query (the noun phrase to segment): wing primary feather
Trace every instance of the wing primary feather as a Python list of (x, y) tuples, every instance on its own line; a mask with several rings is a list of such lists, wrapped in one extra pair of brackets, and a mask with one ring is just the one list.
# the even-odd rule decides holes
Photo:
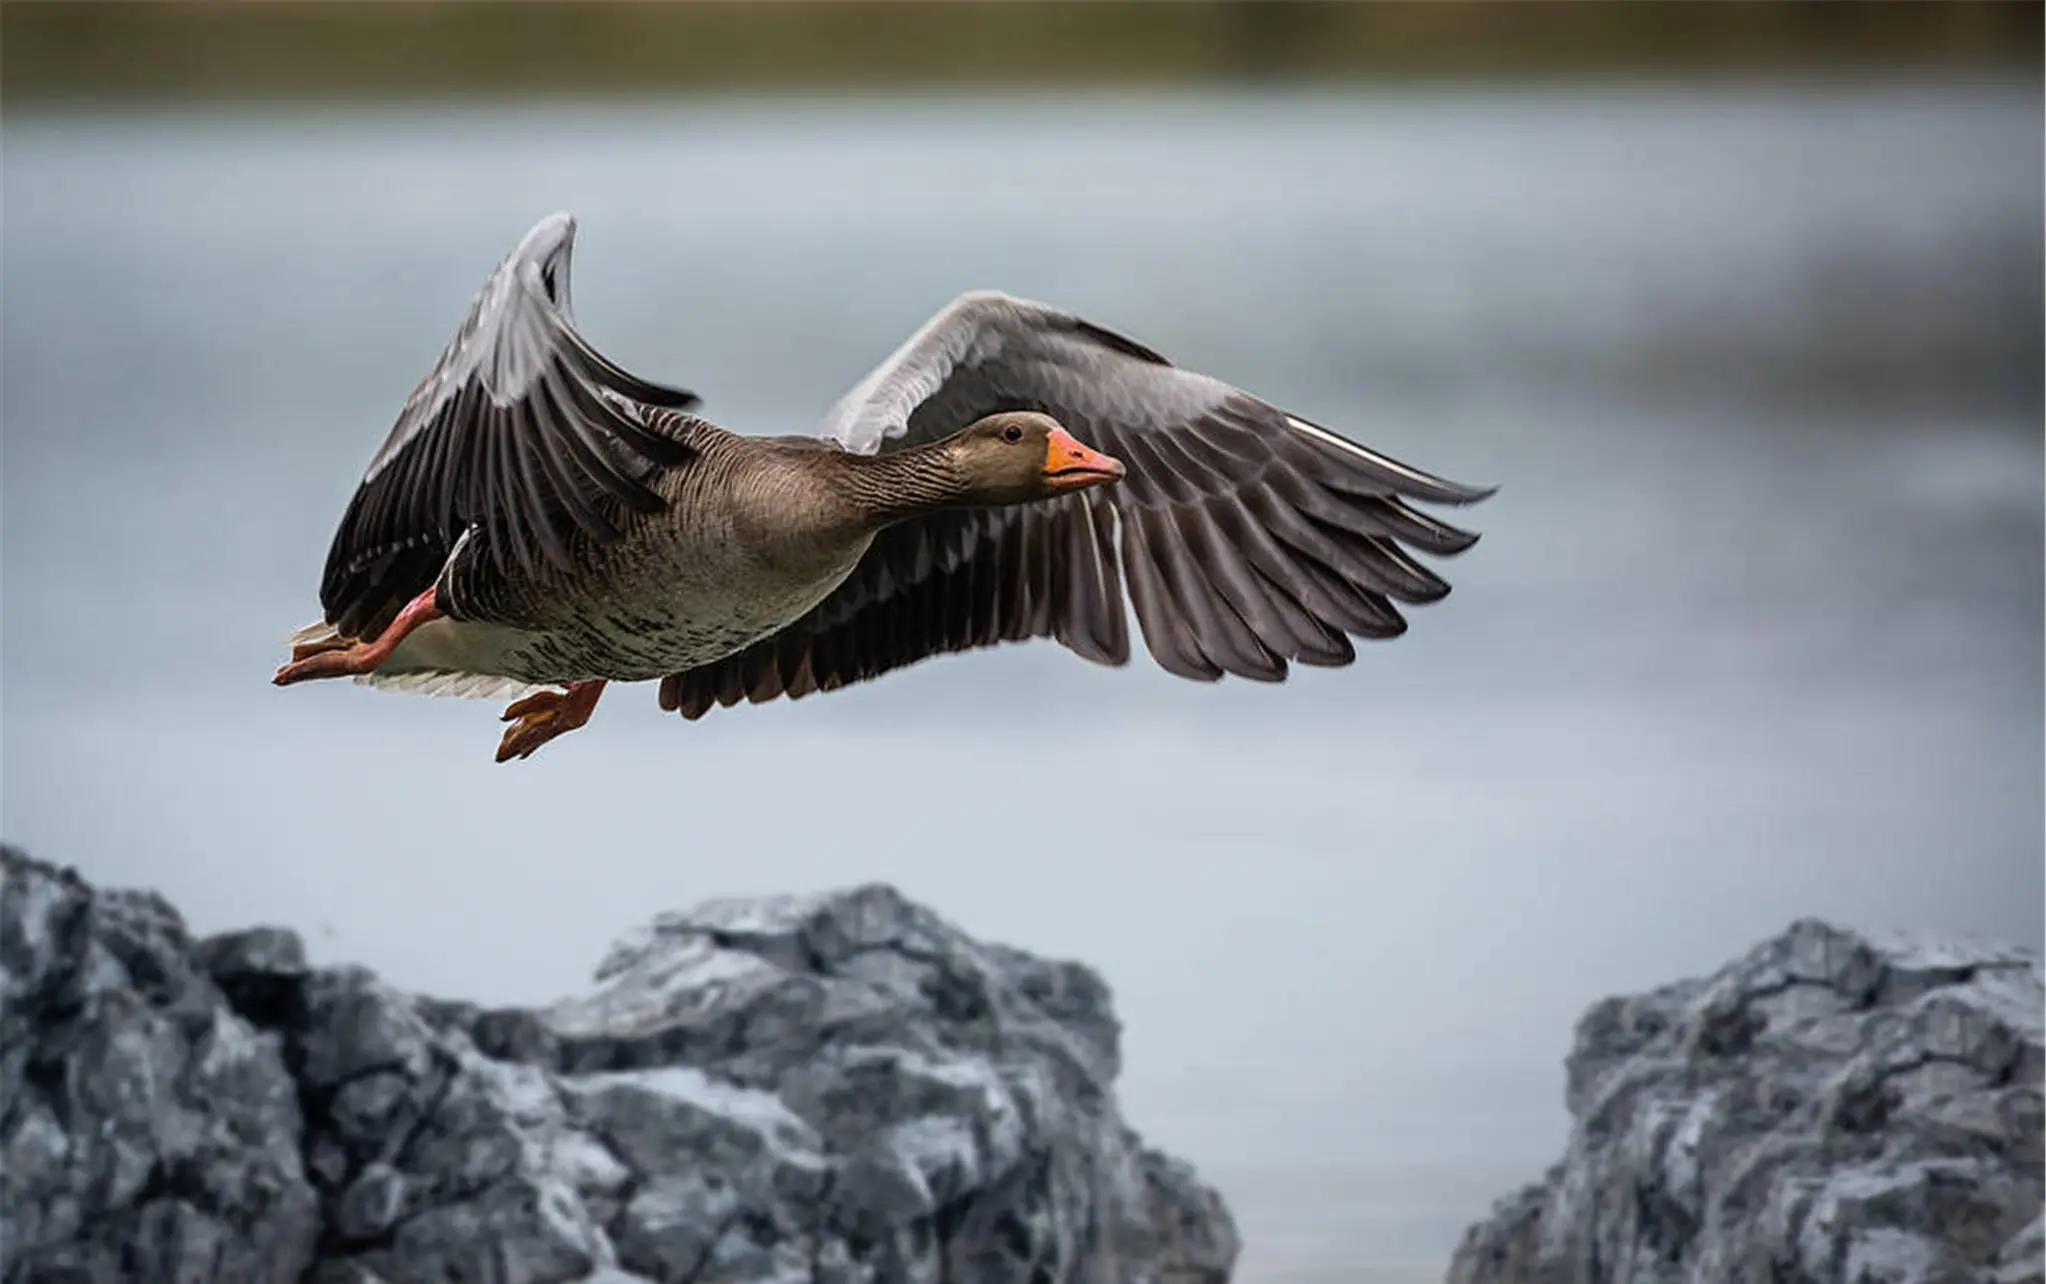
[(1367, 589), (1375, 590), (1379, 587), (1377, 570), (1350, 546), (1339, 542), (1328, 528), (1305, 517), (1287, 501), (1266, 487), (1245, 494), (1244, 498), (1254, 515), (1276, 539), (1295, 550), (1299, 557), (1317, 561), (1343, 578)]
[[(496, 479), (495, 511), (502, 517), (505, 540), (524, 574), (530, 577), (539, 574), (539, 565), (534, 548), (537, 532), (534, 528), (534, 512), (530, 497), (522, 492), (519, 475), (520, 464), (518, 458), (522, 451), (520, 438), (515, 431), (506, 434), (498, 455), (500, 474)], [(504, 418), (514, 418), (513, 412), (507, 411)]]
[(567, 461), (574, 458), (584, 476), (589, 476), (592, 470), (584, 464), (577, 449), (581, 443), (575, 428), (567, 424), (567, 413), (551, 382), (543, 382), (538, 390), (538, 402), (535, 408), (536, 421), (546, 426), (546, 440), (535, 452), (552, 480), (564, 510), (584, 533), (598, 542), (606, 542), (617, 537), (619, 530), (570, 473)]
[(675, 467), (686, 463), (694, 457), (695, 451), (686, 443), (651, 430), (634, 415), (584, 382), (571, 379), (566, 384), (573, 408), (609, 429), (628, 448), (649, 462), (666, 467)]
[(1451, 586), (1408, 556), (1392, 541), (1380, 536), (1357, 535), (1351, 531), (1324, 526), (1331, 538), (1351, 551), (1358, 561), (1370, 568), (1371, 579), (1365, 582), (1367, 586), (1403, 602), (1418, 604), (1435, 602), (1448, 595)]
[(561, 440), (579, 469), (594, 482), (614, 501), (632, 510), (642, 512), (659, 511), (659, 499), (640, 481), (626, 474), (616, 456), (620, 450), (600, 437), (567, 406), (562, 407), (562, 422), (566, 427)]
[(1187, 498), (1182, 502), (1195, 503), (1219, 491), (1256, 483), (1273, 464), (1268, 454), (1260, 460), (1230, 458), (1217, 442), (1250, 435), (1240, 428), (1232, 430), (1225, 420), (1211, 417), (1188, 424), (1183, 430), (1166, 433), (1147, 434), (1159, 467), (1171, 470), (1180, 483), (1180, 492)]
[(498, 408), (494, 402), (488, 402), (479, 410), (480, 430), (476, 433), (480, 454), (477, 468), (458, 492), (458, 510), (469, 515), (483, 527), (485, 559), (499, 576), (509, 572), (509, 542), (505, 537), (505, 509), (502, 503), (493, 501), (501, 473), (498, 461), (506, 446), (498, 421)]
[(815, 671), (815, 637), (803, 638), (797, 654), (797, 664), (793, 675), (785, 684), (788, 697), (792, 700), (799, 699), (815, 693), (820, 690)]
[(1029, 597), (1027, 615), (1023, 626), (1026, 636), (1047, 636), (1051, 633), (1056, 571), (1048, 529), (1055, 516), (1045, 507), (1032, 507), (1025, 515), (1018, 528), (1018, 537), (1021, 541)]
[(1150, 534), (1138, 511), (1122, 528), (1122, 562), (1128, 574), (1130, 593), (1144, 641), (1159, 665), (1178, 676), (1197, 681), (1213, 681), (1222, 677), (1222, 670), (1213, 664), (1192, 641), (1192, 629), (1178, 612), (1150, 546)]
[(1260, 403), (1240, 404), (1248, 399), (1234, 398), (1216, 407), (1202, 417), (1189, 423), (1185, 431), (1175, 434), (1175, 444), (1188, 457), (1188, 461), (1214, 481), (1224, 481), (1233, 485), (1254, 484), (1274, 461), (1270, 441), (1274, 430), (1267, 421), (1276, 414), (1260, 418), (1254, 411), (1270, 409)]
[(1183, 510), (1174, 514), (1182, 542), (1214, 591), (1230, 606), (1273, 657), (1290, 657), (1314, 641), (1295, 620), (1298, 609), (1269, 591), (1233, 546), (1233, 531), (1225, 531), (1211, 501), (1197, 510)]
[(1011, 547), (1013, 578), (1009, 608), (1002, 635), (1005, 640), (1019, 641), (1045, 634), (1043, 624), (1045, 595), (1041, 581), (1042, 561), (1036, 527), (1041, 515), (1038, 507), (1030, 506), (1016, 512), (1004, 535)]
[(946, 600), (945, 625), (942, 637), (945, 648), (952, 650), (964, 649), (973, 631), (972, 615), (975, 604), (975, 578), (979, 568), (971, 556), (961, 556), (956, 561), (944, 594)]
[(1092, 537), (1085, 542), (1099, 586), (1092, 600), (1095, 616), (1094, 627), (1105, 648), (1107, 663), (1117, 666), (1127, 664), (1131, 656), (1131, 650), (1124, 585), (1117, 556), (1119, 517), (1114, 505), (1091, 495), (1081, 495), (1079, 501), (1093, 527)]
[(559, 310), (549, 307), (545, 310), (554, 328), (554, 333), (587, 379), (611, 388), (634, 401), (649, 405), (679, 410), (688, 410), (700, 404), (701, 398), (692, 391), (647, 380), (622, 368), (594, 349)]
[(1370, 590), (1355, 581), (1368, 573), (1321, 528), (1303, 518), (1268, 489), (1258, 489), (1241, 497), (1253, 518), (1275, 541), (1293, 550), (1286, 560), (1286, 584), (1300, 586), (1312, 594), (1301, 599), (1312, 611), (1346, 631), (1366, 636), (1383, 636), (1389, 620), (1399, 621), (1398, 613), (1369, 599)]
[(1155, 495), (1157, 501), (1170, 504), (1198, 503), (1203, 491), (1188, 479), (1170, 460), (1164, 433), (1128, 433), (1117, 435), (1114, 448), (1142, 489), (1116, 498), (1119, 506), (1129, 509), (1152, 506), (1149, 497)]
[(744, 700), (746, 690), (742, 666), (737, 661), (739, 657), (729, 657), (709, 671), (714, 675), (716, 689), (715, 696), (717, 703), (722, 707), (730, 708)]
[(557, 516), (567, 508), (565, 501), (561, 499), (542, 460), (550, 456), (552, 443), (545, 427), (536, 422), (532, 435), (514, 452), (520, 467), (520, 485), (529, 503), (529, 521), (540, 545), (540, 551), (550, 565), (560, 571), (568, 571), (573, 564), (567, 544), (559, 528)]
[(1409, 539), (1425, 550), (1452, 555), (1476, 543), (1477, 536), (1427, 519), (1402, 505), (1392, 495), (1368, 496), (1334, 491), (1327, 481), (1306, 478), (1284, 467), (1273, 474), (1272, 486), (1302, 513), (1332, 528), (1341, 529), (1363, 538)]
[(1002, 611), (1014, 568), (1011, 559), (1005, 556), (1007, 542), (999, 531), (991, 538), (984, 537), (973, 559), (976, 564), (976, 589), (970, 615), (971, 623), (968, 645), (972, 647), (987, 646), (1000, 640), (1003, 632)]
[[(1100, 601), (1110, 593), (1105, 571), (1113, 554), (1103, 555), (1104, 539), (1097, 528), (1095, 514), (1083, 496), (1067, 496), (1055, 501), (1060, 511), (1045, 531), (1046, 555), (1053, 568), (1053, 589), (1057, 606), (1053, 613), (1053, 635), (1059, 643), (1092, 662), (1118, 667), (1128, 661), (1126, 637), (1119, 651)], [(1125, 609), (1117, 586), (1112, 606), (1118, 617)], [(1109, 516), (1108, 548), (1113, 549), (1113, 518)]]
[(1332, 608), (1329, 619), (1349, 633), (1365, 638), (1384, 639), (1398, 636), (1406, 631), (1408, 623), (1388, 598), (1344, 579), (1339, 573), (1312, 559), (1302, 559), (1296, 567), (1302, 577), (1317, 583)]
[(1213, 663), (1227, 672), (1260, 681), (1282, 681), (1286, 671), (1284, 661), (1274, 654), (1225, 594), (1218, 593), (1206, 569), (1198, 562), (1184, 541), (1185, 509), (1149, 510), (1142, 515), (1154, 529), (1167, 580), (1183, 617), (1194, 623), (1194, 641)]
[(1288, 553), (1248, 511), (1241, 496), (1226, 496), (1210, 501), (1209, 508), (1235, 552), (1269, 588), (1271, 601), (1290, 612), (1299, 649), (1293, 657), (1305, 663), (1333, 666), (1351, 662), (1355, 655), (1339, 628), (1331, 628), (1332, 613), (1342, 610), (1336, 603), (1324, 600), (1318, 584), (1301, 576), (1295, 554)]
[(1460, 528), (1413, 509), (1398, 498), (1389, 496), (1376, 501), (1373, 509), (1385, 526), (1385, 533), (1442, 557), (1460, 554), (1476, 544), (1481, 536), (1477, 533)]
[(472, 384), (461, 388), (449, 407), (445, 444), (423, 442), (415, 448), (422, 456), (432, 453), (439, 461), (437, 528), (442, 532), (465, 524), (465, 479), (475, 476), (482, 465), (482, 442), (475, 426), (474, 411), (482, 396), (480, 388)]
[(1301, 438), (1335, 454), (1375, 481), (1403, 495), (1439, 503), (1463, 505), (1479, 502), (1496, 493), (1497, 486), (1471, 486), (1453, 482), (1425, 472), (1348, 439), (1316, 423), (1288, 414), (1285, 421)]
[(715, 695), (706, 675), (697, 675), (689, 684), (686, 691), (686, 698), (680, 710), (686, 720), (694, 721), (704, 716), (715, 703)]

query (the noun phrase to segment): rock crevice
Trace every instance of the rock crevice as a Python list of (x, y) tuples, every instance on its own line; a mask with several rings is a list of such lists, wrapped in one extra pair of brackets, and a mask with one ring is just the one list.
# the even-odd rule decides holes
[(403, 994), (360, 967), (313, 968), (296, 934), (269, 927), (191, 941), (176, 910), (151, 893), (96, 890), (71, 873), (0, 847), (0, 1283), (126, 1284), (573, 1284), (937, 1284), (1225, 1284), (1239, 1248), (1224, 1204), (1185, 1164), (1144, 1147), (1114, 1102), (1118, 1031), (1105, 984), (1088, 969), (977, 941), (885, 886), (712, 904), (659, 918), (609, 953), (590, 993), (541, 1009), (494, 1009)]

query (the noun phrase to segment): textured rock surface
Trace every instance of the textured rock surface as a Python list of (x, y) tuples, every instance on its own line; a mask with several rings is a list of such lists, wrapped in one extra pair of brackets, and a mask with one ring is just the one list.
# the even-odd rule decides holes
[(1580, 1021), (1568, 1067), (1568, 1104), (1574, 1123), (1567, 1156), (1542, 1182), (1505, 1199), (1466, 1236), (1451, 1265), (1451, 1284), (1803, 1284), (2040, 1284), (2041, 1272), (2043, 1010), (2046, 996), (2036, 955), (1993, 947), (1876, 940), (1806, 920), (1707, 979), (1597, 1004)]
[(1229, 1213), (1185, 1164), (1143, 1148), (1114, 1103), (1118, 1031), (1104, 984), (1088, 969), (977, 942), (883, 886), (812, 897), (716, 903), (659, 919), (604, 960), (592, 993), (545, 1010), (491, 1010), (406, 996), (360, 968), (310, 968), (295, 935), (269, 928), (191, 942), (173, 909), (152, 894), (94, 891), (72, 875), (0, 848), (0, 1282), (547, 1284), (557, 1281), (819, 1284), (1222, 1284), (1238, 1253)]
[(5, 1281), (293, 1281), (309, 1263), (318, 1226), (317, 1202), (301, 1168), (301, 1107), (279, 1038), (239, 1018), (196, 962), (176, 912), (153, 894), (94, 891), (68, 874), (34, 866), (0, 848), (0, 1211), (0, 1260)]

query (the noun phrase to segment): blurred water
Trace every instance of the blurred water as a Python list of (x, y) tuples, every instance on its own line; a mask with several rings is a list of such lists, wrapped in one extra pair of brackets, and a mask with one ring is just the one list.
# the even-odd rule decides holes
[[(1061, 100), (945, 100), (36, 116), (10, 110), (4, 131), (4, 833), (101, 881), (159, 886), (205, 931), (262, 919), (303, 926), (320, 957), (366, 961), (402, 984), (493, 1001), (539, 1001), (580, 984), (610, 935), (655, 910), (712, 895), (892, 880), (980, 933), (1102, 966), (1126, 1020), (1125, 1100), (1135, 1124), (1223, 1186), (1249, 1238), (1242, 1278), (1271, 1284), (1434, 1279), (1461, 1228), (1558, 1152), (1568, 1026), (1591, 999), (1708, 968), (1798, 915), (2041, 940), (2040, 129), (2036, 82)], [(494, 706), (267, 684), (285, 632), (312, 617), (325, 542), (363, 464), (491, 265), (541, 213), (581, 215), (575, 298), (586, 333), (627, 367), (704, 392), (711, 415), (743, 431), (796, 432), (951, 294), (984, 284), (1056, 301), (1418, 464), (1505, 489), (1471, 517), (1488, 538), (1449, 570), (1458, 592), (1345, 672), (1304, 671), (1282, 689), (1096, 669), (1045, 645), (933, 662), (849, 693), (682, 723), (659, 715), (650, 688), (613, 691), (592, 727), (514, 769), (493, 766)]]

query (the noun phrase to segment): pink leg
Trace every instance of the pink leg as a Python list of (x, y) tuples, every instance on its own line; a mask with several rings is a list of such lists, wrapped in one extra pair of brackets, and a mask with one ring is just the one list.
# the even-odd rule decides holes
[(591, 717), (606, 684), (603, 680), (567, 684), (565, 692), (544, 691), (517, 701), (507, 708), (500, 720), (515, 722), (504, 734), (495, 761), (502, 763), (514, 757), (525, 759), (551, 739), (585, 725)]
[(421, 625), (441, 617), (434, 588), (429, 588), (406, 606), (380, 636), (372, 642), (358, 643), (345, 648), (321, 651), (295, 659), (278, 670), (272, 681), (282, 687), (306, 680), (364, 674), (375, 671), (392, 653), (408, 634)]

